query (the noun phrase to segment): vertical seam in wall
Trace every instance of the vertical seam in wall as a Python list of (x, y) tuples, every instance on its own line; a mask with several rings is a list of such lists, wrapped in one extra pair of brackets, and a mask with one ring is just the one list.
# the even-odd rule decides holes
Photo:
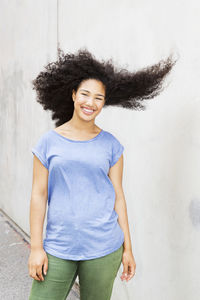
[(59, 56), (59, 0), (57, 0), (57, 59)]

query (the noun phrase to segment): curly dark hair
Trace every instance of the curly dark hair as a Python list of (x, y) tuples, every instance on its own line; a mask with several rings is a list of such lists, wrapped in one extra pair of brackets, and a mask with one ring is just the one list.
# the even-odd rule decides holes
[(72, 99), (72, 94), (73, 88), (76, 92), (82, 81), (88, 79), (94, 79), (99, 80), (104, 84), (106, 96), (104, 106), (119, 106), (130, 109), (145, 110), (144, 102), (142, 100), (152, 99), (161, 92), (163, 88), (162, 84), (165, 77), (171, 70), (176, 61), (172, 59), (172, 54), (165, 60), (160, 61), (154, 65), (135, 72), (131, 72), (125, 69), (114, 66), (112, 59), (99, 61), (85, 48), (78, 50), (77, 53), (69, 53), (65, 54), (59, 47), (57, 61), (49, 63), (45, 66), (45, 71), (40, 72), (36, 79), (32, 80), (33, 87), (36, 91), (37, 95), (37, 101), (42, 105), (44, 110), (48, 110), (52, 111), (52, 119), (57, 120), (55, 124), (57, 126), (61, 125), (72, 118), (74, 107), (74, 103)]

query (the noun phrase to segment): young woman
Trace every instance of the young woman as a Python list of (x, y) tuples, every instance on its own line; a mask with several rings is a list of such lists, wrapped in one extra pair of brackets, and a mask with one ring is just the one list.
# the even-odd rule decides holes
[[(171, 69), (174, 63), (171, 58), (143, 70), (133, 73), (123, 69), (117, 71), (111, 60), (99, 62), (84, 48), (75, 54), (64, 54), (60, 49), (58, 61), (48, 64), (45, 71), (41, 72), (33, 82), (34, 88), (37, 92), (37, 100), (44, 108), (53, 111), (52, 119), (56, 121), (57, 127), (44, 133), (40, 138), (32, 151), (34, 155), (33, 168), (33, 177), (30, 210), (31, 251), (28, 262), (29, 274), (33, 279), (29, 300), (43, 299), (54, 300), (61, 300), (66, 299), (78, 275), (79, 280), (81, 300), (109, 300), (112, 294), (113, 284), (120, 266), (123, 262), (123, 272), (120, 280), (129, 280), (135, 275), (136, 263), (133, 255), (128, 222), (127, 209), (122, 185), (123, 169), (123, 153), (124, 147), (114, 135), (95, 124), (95, 119), (100, 113), (102, 108), (110, 105), (121, 106), (126, 108), (145, 109), (140, 100), (153, 98), (161, 92), (162, 82)], [(43, 225), (47, 201), (48, 205), (46, 236), (43, 242)]]

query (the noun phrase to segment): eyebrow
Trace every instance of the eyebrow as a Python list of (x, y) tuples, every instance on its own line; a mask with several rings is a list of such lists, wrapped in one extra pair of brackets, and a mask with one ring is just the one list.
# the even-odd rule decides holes
[[(95, 94), (97, 95), (105, 97), (104, 95), (97, 93), (99, 94)], [(85, 90), (83, 91), (89, 92), (89, 91), (84, 89), (79, 89), (81, 90)]]

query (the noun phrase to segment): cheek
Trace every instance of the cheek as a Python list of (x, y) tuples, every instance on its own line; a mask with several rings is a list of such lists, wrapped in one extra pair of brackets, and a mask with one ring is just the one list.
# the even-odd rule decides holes
[(75, 107), (79, 109), (82, 108), (79, 106), (82, 106), (84, 102), (84, 100), (80, 98), (79, 99), (75, 101)]
[(99, 103), (97, 106), (99, 111), (100, 110), (103, 108), (103, 103)]

